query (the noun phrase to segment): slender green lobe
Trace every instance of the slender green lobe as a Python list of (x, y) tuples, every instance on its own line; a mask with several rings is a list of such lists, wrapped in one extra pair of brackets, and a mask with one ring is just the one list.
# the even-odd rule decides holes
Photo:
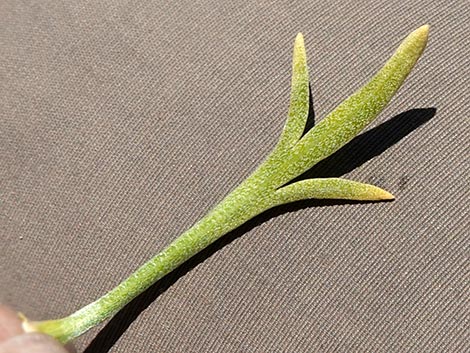
[(296, 144), (302, 135), (306, 124), (309, 108), (309, 80), (306, 53), (303, 35), (299, 32), (295, 40), (293, 55), (290, 104), (288, 113), (288, 117), (278, 144), (278, 148), (291, 147)]
[[(298, 33), (295, 40), (293, 52), (291, 87), (290, 102), (287, 119), (277, 145), (255, 172), (255, 178), (266, 179), (266, 175), (277, 172), (278, 166), (282, 164), (286, 155), (299, 140), (303, 134), (308, 116), (309, 108), (309, 80), (306, 53), (303, 35)], [(270, 180), (267, 180), (268, 184), (270, 184)]]
[(378, 187), (371, 185), (345, 179), (339, 178), (318, 178), (303, 180), (285, 186), (279, 189), (274, 193), (278, 203), (283, 204), (306, 199), (336, 199), (366, 201), (372, 201), (393, 200), (394, 196), (388, 192)]

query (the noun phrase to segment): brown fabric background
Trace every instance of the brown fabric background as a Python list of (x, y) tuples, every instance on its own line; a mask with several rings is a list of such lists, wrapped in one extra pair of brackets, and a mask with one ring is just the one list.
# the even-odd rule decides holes
[(429, 47), (408, 81), (370, 130), (335, 157), (315, 170), (315, 175), (343, 176), (383, 186), (397, 196), (396, 202), (373, 204), (304, 203), (271, 211), (228, 236), (150, 290), (112, 320), (75, 341), (79, 352), (463, 352), (469, 348), (468, 171), (469, 1), (234, 1), (66, 1), (0, 1), (0, 300), (38, 320), (66, 315), (104, 294), (193, 223), (241, 181), (260, 163), (276, 142), (285, 119), (289, 98), (291, 54), (294, 37), (299, 30), (305, 35), (317, 121), (363, 83), (383, 64), (406, 34), (426, 22), (432, 25)]

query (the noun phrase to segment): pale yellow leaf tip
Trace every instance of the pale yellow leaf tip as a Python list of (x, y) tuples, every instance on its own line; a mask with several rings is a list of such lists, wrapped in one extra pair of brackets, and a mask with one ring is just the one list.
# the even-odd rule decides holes
[(427, 24), (420, 27), (411, 33), (409, 37), (411, 38), (418, 43), (421, 43), (423, 50), (427, 43), (429, 34), (430, 26)]
[(302, 33), (299, 32), (296, 37), (294, 47), (296, 52), (305, 52), (304, 42), (304, 38), (302, 34)]
[(427, 41), (429, 33), (430, 27), (430, 25), (429, 24), (425, 24), (414, 31), (414, 33), (415, 35), (423, 40)]
[(295, 40), (294, 47), (293, 59), (294, 71), (294, 75), (296, 70), (295, 66), (299, 64), (303, 66), (306, 66), (306, 52), (304, 44), (304, 38), (302, 34), (303, 33), (298, 33)]
[(366, 188), (365, 192), (360, 199), (370, 201), (383, 201), (394, 200), (395, 196), (389, 192), (379, 187), (373, 185), (367, 184), (363, 184)]
[(410, 50), (408, 48), (412, 47), (419, 57), (424, 50), (427, 44), (429, 34), (430, 26), (427, 24), (418, 28), (409, 34), (405, 39), (400, 46), (404, 50)]
[(299, 32), (296, 37), (295, 42), (296, 45), (302, 45), (303, 47), (304, 43), (304, 39), (303, 34)]
[(395, 196), (394, 195), (390, 193), (385, 190), (381, 189), (379, 189), (377, 193), (377, 198), (380, 200), (394, 200), (395, 198)]

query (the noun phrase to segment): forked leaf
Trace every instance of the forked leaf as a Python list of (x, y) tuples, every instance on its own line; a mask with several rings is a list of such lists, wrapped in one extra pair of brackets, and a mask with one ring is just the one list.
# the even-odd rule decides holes
[(275, 192), (276, 199), (279, 205), (291, 202), (308, 199), (337, 199), (367, 201), (394, 200), (394, 196), (388, 192), (378, 187), (371, 185), (340, 178), (316, 178), (312, 179), (303, 180), (290, 184), (279, 189)]
[(303, 37), (300, 33), (296, 39), (294, 50), (291, 102), (288, 119), (280, 141), (274, 150), (257, 170), (234, 190), (204, 217), (151, 259), (145, 263), (119, 285), (100, 298), (64, 318), (42, 321), (30, 321), (23, 316), (23, 327), (26, 332), (40, 332), (48, 334), (64, 343), (70, 341), (113, 315), (157, 281), (224, 235), (266, 210), (277, 205), (310, 198), (325, 199), (365, 200), (372, 201), (394, 199), (393, 195), (375, 186), (338, 178), (323, 178), (304, 180), (285, 185), (321, 160), (333, 153), (349, 141), (377, 116), (398, 89), (420, 56), (426, 44), (429, 26), (423, 26), (407, 37), (392, 57), (371, 81), (344, 102), (321, 122), (302, 137), (308, 115), (309, 96), (308, 75)]
[(408, 35), (382, 69), (364, 86), (348, 98), (312, 129), (294, 146), (289, 157), (285, 159), (284, 164), (281, 168), (281, 185), (301, 174), (323, 159), (329, 156), (351, 140), (374, 119), (380, 113), (400, 87), (412, 69), (422, 53), (426, 45), (429, 29), (429, 25), (424, 25)]

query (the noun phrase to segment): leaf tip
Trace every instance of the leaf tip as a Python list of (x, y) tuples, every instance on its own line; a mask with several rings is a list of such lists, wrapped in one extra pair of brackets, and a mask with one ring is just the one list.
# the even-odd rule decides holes
[(299, 32), (296, 37), (295, 39), (294, 48), (294, 57), (300, 57), (305, 58), (305, 50), (304, 39), (303, 34)]
[(430, 26), (429, 24), (425, 24), (414, 31), (414, 33), (416, 36), (417, 37), (423, 41), (427, 41), (429, 34)]
[(362, 190), (364, 193), (362, 196), (361, 200), (370, 201), (390, 201), (395, 200), (395, 196), (389, 192), (379, 187), (373, 185), (367, 184), (357, 183), (360, 185), (366, 188)]
[[(413, 58), (412, 63), (414, 64), (422, 54), (427, 44), (428, 40), (430, 25), (426, 24), (416, 29), (408, 35), (405, 39), (401, 44), (397, 51), (400, 52), (405, 52), (407, 56)], [(410, 71), (411, 69), (413, 66), (411, 66)]]
[(296, 45), (300, 45), (299, 44), (303, 46), (304, 42), (304, 38), (302, 33), (299, 32), (296, 37), (295, 41)]
[(417, 50), (420, 56), (427, 44), (429, 34), (430, 26), (426, 24), (422, 26), (413, 31), (404, 42), (405, 43), (409, 44), (414, 43), (418, 50)]
[(293, 61), (294, 71), (295, 73), (295, 66), (299, 64), (303, 67), (307, 66), (306, 65), (306, 53), (303, 34), (299, 32), (296, 37), (294, 45)]
[(382, 189), (379, 189), (377, 193), (377, 196), (378, 200), (384, 200), (390, 201), (395, 200), (395, 196), (387, 191)]

